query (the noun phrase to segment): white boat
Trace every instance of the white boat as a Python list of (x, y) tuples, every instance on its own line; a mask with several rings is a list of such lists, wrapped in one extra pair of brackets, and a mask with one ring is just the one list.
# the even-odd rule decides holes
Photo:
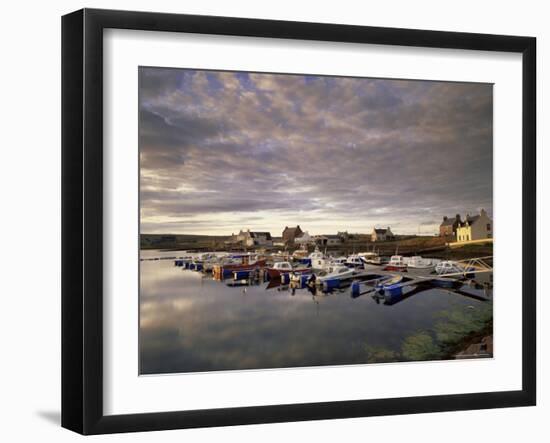
[(438, 261), (434, 259), (424, 258), (420, 256), (413, 256), (408, 259), (407, 264), (408, 268), (419, 269), (429, 269), (434, 268)]
[(435, 267), (435, 271), (438, 275), (464, 273), (465, 269), (462, 265), (455, 261), (440, 261)]
[(322, 269), (326, 268), (329, 262), (329, 261), (325, 255), (317, 248), (307, 257), (310, 259), (311, 263), (311, 267), (314, 269)]
[(340, 279), (350, 277), (355, 274), (355, 270), (344, 265), (338, 265), (329, 267), (325, 270), (315, 274), (317, 283), (321, 283), (324, 281), (335, 279)]
[(348, 267), (357, 268), (363, 269), (364, 267), (365, 261), (360, 256), (356, 255), (352, 255), (347, 258), (345, 263)]
[(384, 268), (384, 270), (393, 271), (401, 271), (406, 272), (407, 266), (407, 261), (403, 256), (399, 255), (392, 255), (389, 262)]
[(347, 261), (347, 257), (341, 256), (343, 257), (331, 258), (329, 263), (328, 265), (330, 266), (345, 265), (346, 261)]
[(357, 255), (363, 259), (365, 263), (370, 264), (380, 264), (380, 259), (379, 255), (375, 252), (362, 252), (357, 254)]

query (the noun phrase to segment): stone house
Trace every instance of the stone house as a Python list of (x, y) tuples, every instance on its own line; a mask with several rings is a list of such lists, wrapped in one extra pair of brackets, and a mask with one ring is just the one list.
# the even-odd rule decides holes
[(460, 225), (462, 223), (461, 219), (460, 214), (456, 214), (454, 218), (449, 218), (446, 216), (443, 217), (443, 221), (440, 225), (440, 237), (452, 237), (456, 236), (457, 229)]
[(481, 209), (480, 214), (472, 216), (468, 214), (464, 220), (457, 229), (456, 236), (457, 242), (464, 242), (489, 238), (493, 237), (493, 221), (488, 217), (487, 212), (483, 209)]
[(371, 241), (373, 242), (386, 241), (395, 240), (395, 236), (392, 232), (389, 226), (386, 229), (382, 228), (374, 228), (372, 233), (371, 236)]
[(282, 233), (282, 239), (285, 244), (292, 244), (294, 243), (296, 238), (302, 236), (303, 232), (298, 224), (296, 227), (290, 227), (286, 226)]

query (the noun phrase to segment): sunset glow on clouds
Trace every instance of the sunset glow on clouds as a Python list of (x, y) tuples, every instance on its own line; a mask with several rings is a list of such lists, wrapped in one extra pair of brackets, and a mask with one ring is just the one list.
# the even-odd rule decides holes
[(333, 233), (337, 231), (370, 232), (374, 226), (391, 226), (395, 233), (435, 233), (442, 217), (485, 209), (492, 214), (492, 85), (482, 84), (224, 72), (140, 67), (140, 164), (141, 232), (228, 235), (241, 229), (269, 231), (278, 236), (285, 226), (298, 224), (312, 234)]

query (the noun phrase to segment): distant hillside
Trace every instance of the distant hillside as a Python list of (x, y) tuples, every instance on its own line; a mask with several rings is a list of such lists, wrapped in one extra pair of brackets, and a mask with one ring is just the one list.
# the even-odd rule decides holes
[(188, 235), (182, 234), (140, 234), (140, 249), (215, 249), (223, 246), (223, 242), (229, 237), (227, 236)]

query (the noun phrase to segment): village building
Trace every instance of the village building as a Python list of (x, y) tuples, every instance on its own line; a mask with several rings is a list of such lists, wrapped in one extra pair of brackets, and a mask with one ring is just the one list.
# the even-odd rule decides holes
[(488, 216), (486, 211), (483, 208), (478, 215), (473, 216), (467, 215), (465, 220), (460, 225), (457, 229), (456, 236), (457, 242), (463, 242), (493, 238), (493, 222)]
[(282, 239), (285, 244), (292, 244), (294, 243), (296, 238), (302, 236), (303, 232), (298, 224), (296, 227), (291, 227), (290, 229), (287, 225), (282, 233)]
[(306, 231), (299, 236), (294, 239), (295, 243), (299, 245), (305, 245), (313, 243), (315, 243), (315, 239)]
[(245, 231), (241, 230), (238, 235), (233, 234), (227, 242), (226, 240), (226, 244), (230, 244), (244, 246), (248, 247), (259, 246), (272, 246), (273, 244), (272, 238), (270, 232), (256, 232), (248, 230)]
[(443, 220), (440, 226), (440, 237), (452, 237), (456, 236), (457, 232), (457, 228), (461, 225), (462, 221), (461, 220), (460, 214), (456, 214), (455, 218), (449, 218), (446, 216), (443, 217)]
[(372, 233), (371, 236), (371, 241), (373, 242), (388, 241), (395, 240), (395, 236), (392, 232), (389, 226), (386, 229), (382, 228), (374, 228)]
[(324, 246), (335, 246), (340, 245), (344, 242), (343, 241), (342, 237), (338, 235), (317, 235), (319, 236), (315, 236), (315, 243), (319, 246), (323, 247)]

